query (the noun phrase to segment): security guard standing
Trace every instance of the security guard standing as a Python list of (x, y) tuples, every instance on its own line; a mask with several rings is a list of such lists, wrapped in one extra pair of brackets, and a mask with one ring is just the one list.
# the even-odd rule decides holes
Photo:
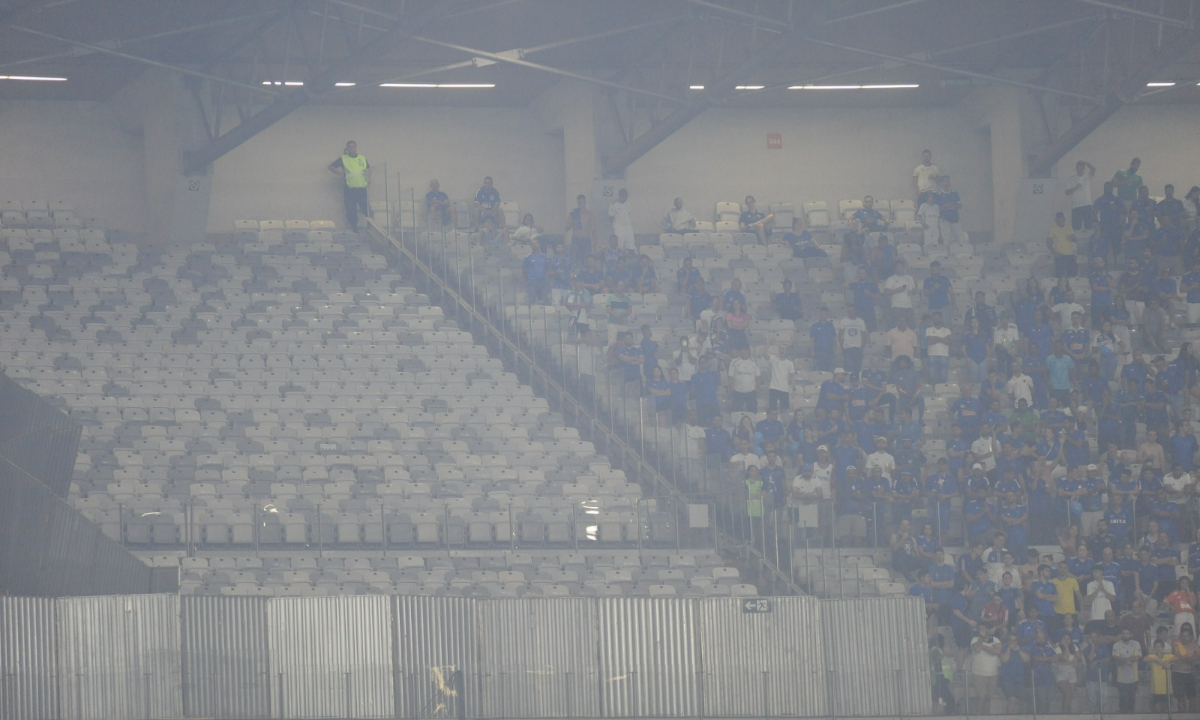
[(370, 217), (371, 213), (367, 191), (370, 172), (370, 167), (365, 155), (358, 154), (356, 142), (352, 140), (346, 143), (344, 153), (329, 165), (329, 170), (340, 177), (344, 178), (344, 203), (346, 216), (350, 229), (354, 232), (358, 233), (358, 218), (360, 210), (364, 216)]

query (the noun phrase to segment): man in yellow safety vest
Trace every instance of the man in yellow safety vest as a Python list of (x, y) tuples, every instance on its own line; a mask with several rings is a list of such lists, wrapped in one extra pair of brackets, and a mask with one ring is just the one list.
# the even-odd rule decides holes
[(356, 141), (351, 140), (346, 143), (344, 153), (328, 166), (330, 171), (344, 179), (344, 206), (349, 227), (354, 232), (358, 233), (358, 216), (360, 211), (365, 217), (371, 217), (367, 191), (370, 173), (370, 166), (365, 156), (357, 153)]

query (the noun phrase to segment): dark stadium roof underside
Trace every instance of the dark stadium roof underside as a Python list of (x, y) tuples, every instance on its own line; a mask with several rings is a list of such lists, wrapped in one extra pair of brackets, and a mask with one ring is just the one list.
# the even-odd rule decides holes
[[(68, 77), (68, 82), (0, 81), (0, 99), (106, 99), (153, 65), (178, 69), (226, 88), (228, 102), (266, 103), (280, 89), (263, 82), (305, 80), (398, 23), (402, 29), (387, 52), (341, 79), (356, 84), (322, 95), (318, 102), (356, 104), (525, 106), (566, 76), (588, 78), (669, 111), (698, 93), (689, 87), (707, 84), (780, 34), (787, 34), (787, 46), (744, 83), (764, 90), (738, 90), (722, 102), (757, 107), (953, 103), (975, 85), (1003, 79), (1049, 89), (1084, 102), (1100, 95), (1086, 75), (1119, 74), (1118, 60), (1093, 49), (1126, 32), (1132, 44), (1155, 44), (1158, 33), (1194, 33), (1195, 0), (846, 0), (654, 0), (286, 0), (185, 2), (181, 0), (3, 0), (0, 4), (0, 76)], [(1149, 89), (1141, 102), (1193, 102), (1200, 99), (1200, 54), (1194, 49), (1156, 74), (1156, 80), (1178, 83), (1167, 89)], [(916, 89), (789, 91), (796, 85), (891, 85), (918, 84)], [(495, 84), (495, 88), (381, 88), (384, 82), (432, 84)], [(417, 35), (404, 26), (417, 17), (432, 18)], [(1074, 87), (1064, 79), (1081, 75)]]

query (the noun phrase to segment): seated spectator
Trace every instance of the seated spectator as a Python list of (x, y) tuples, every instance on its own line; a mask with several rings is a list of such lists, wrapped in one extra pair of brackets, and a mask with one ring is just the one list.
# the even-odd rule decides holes
[(793, 218), (791, 229), (783, 235), (783, 239), (793, 248), (793, 256), (799, 258), (828, 258), (827, 253), (816, 245), (811, 234), (807, 229), (802, 215), (798, 215)]
[(874, 197), (869, 195), (863, 198), (863, 207), (855, 211), (852, 216), (851, 227), (861, 235), (877, 232), (886, 232), (889, 228), (889, 224), (882, 214), (874, 206)]
[(789, 320), (799, 320), (803, 318), (803, 313), (800, 295), (794, 291), (792, 282), (785, 279), (782, 284), (782, 292), (776, 294), (772, 299), (772, 304), (777, 313), (781, 318)]
[(745, 209), (739, 217), (739, 229), (743, 232), (754, 233), (762, 244), (766, 245), (773, 228), (774, 215), (765, 213), (757, 209), (755, 199), (751, 196), (747, 196), (745, 200)]
[(654, 293), (658, 292), (658, 282), (656, 273), (649, 256), (641, 254), (638, 258), (638, 267), (633, 271), (631, 285), (634, 291), (638, 293)]
[(440, 182), (436, 179), (432, 179), (429, 184), (430, 189), (425, 195), (425, 207), (427, 220), (432, 227), (441, 227), (451, 224), (451, 203), (447, 194), (440, 190)]
[(481, 227), (486, 219), (490, 217), (497, 228), (504, 228), (506, 223), (503, 212), (500, 208), (500, 195), (493, 185), (492, 177), (485, 177), (482, 186), (477, 192), (474, 203), (476, 227)]
[(690, 255), (685, 257), (676, 273), (676, 293), (687, 293), (697, 281), (702, 281), (702, 276), (699, 270), (694, 267), (694, 261)]
[(509, 235), (514, 244), (532, 245), (533, 241), (537, 239), (543, 231), (541, 227), (536, 225), (532, 213), (527, 213), (522, 217), (521, 224)]
[(502, 227), (497, 227), (495, 219), (489, 216), (484, 221), (483, 228), (479, 236), (478, 244), (486, 248), (492, 249), (507, 245), (509, 241), (509, 236), (507, 230)]
[(693, 231), (695, 230), (696, 221), (689, 211), (684, 209), (682, 198), (676, 197), (673, 202), (673, 207), (666, 212), (663, 217), (660, 224), (663, 232), (672, 233), (681, 233)]

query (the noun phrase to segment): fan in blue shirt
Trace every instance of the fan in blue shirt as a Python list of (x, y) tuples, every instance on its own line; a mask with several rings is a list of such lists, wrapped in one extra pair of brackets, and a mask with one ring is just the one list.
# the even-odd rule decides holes
[(928, 303), (929, 311), (941, 310), (950, 306), (951, 302), (950, 294), (952, 287), (949, 279), (940, 273), (941, 265), (937, 260), (930, 264), (931, 275), (923, 281), (923, 287)]

